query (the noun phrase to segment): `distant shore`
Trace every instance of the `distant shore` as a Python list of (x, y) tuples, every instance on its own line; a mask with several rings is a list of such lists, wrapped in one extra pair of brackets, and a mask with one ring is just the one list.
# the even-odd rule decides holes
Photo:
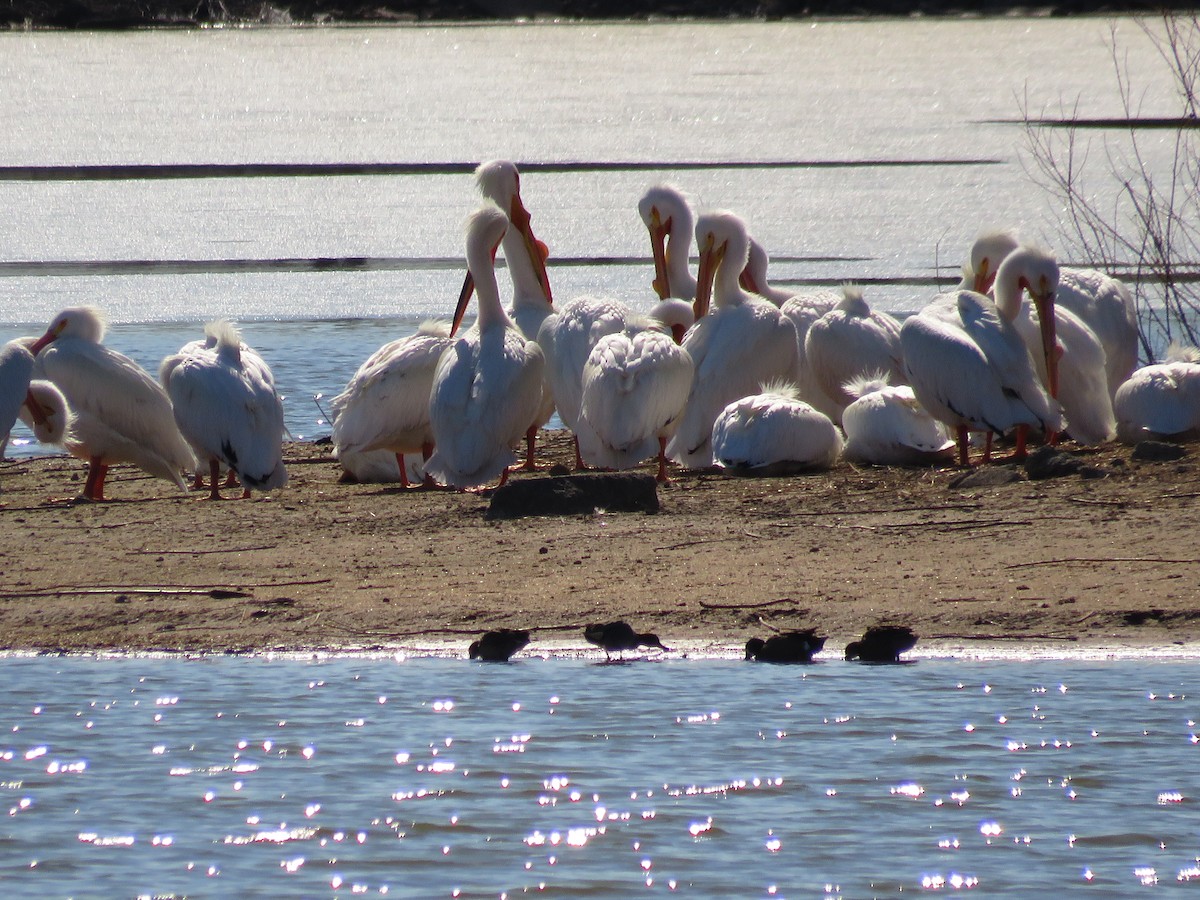
[(844, 3), (831, 0), (720, 0), (704, 3), (673, 0), (657, 4), (628, 0), (442, 0), (432, 3), (409, 0), (168, 0), (8, 0), (0, 5), (0, 27), (15, 29), (131, 29), (135, 28), (270, 25), (385, 24), (392, 23), (545, 20), (780, 19), (874, 16), (982, 16), (1015, 15), (1062, 16), (1086, 14), (1157, 15), (1166, 10), (1196, 10), (1195, 3), (1086, 0), (1050, 0), (1022, 4), (1007, 0), (853, 0)]

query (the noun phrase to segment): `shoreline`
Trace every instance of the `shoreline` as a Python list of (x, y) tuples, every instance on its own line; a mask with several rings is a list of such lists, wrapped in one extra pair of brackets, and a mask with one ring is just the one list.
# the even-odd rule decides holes
[(864, 18), (955, 17), (985, 18), (1003, 16), (1060, 17), (1078, 15), (1160, 15), (1165, 11), (1190, 12), (1193, 8), (1174, 0), (1152, 5), (1134, 0), (1046, 0), (1034, 4), (995, 0), (972, 4), (956, 0), (860, 0), (849, 5), (828, 0), (724, 0), (718, 3), (674, 2), (651, 4), (629, 0), (602, 3), (597, 0), (443, 0), (433, 3), (399, 0), (337, 2), (333, 0), (79, 0), (52, 2), (46, 0), (11, 0), (0, 12), (0, 28), (15, 30), (123, 30), (166, 28), (272, 27), (358, 25), (508, 24), (544, 22), (764, 21)]
[[(737, 653), (748, 637), (813, 626), (830, 639), (822, 659), (838, 658), (844, 644), (878, 621), (911, 625), (921, 637), (916, 656), (937, 653), (1200, 654), (1200, 560), (1183, 537), (1200, 528), (1196, 463), (1189, 455), (1172, 462), (1141, 461), (1120, 445), (1071, 453), (1092, 472), (1031, 481), (1016, 465), (994, 464), (965, 473), (958, 469), (867, 469), (841, 464), (831, 471), (783, 478), (741, 478), (706, 472), (679, 472), (657, 491), (661, 507), (656, 514), (609, 512), (492, 520), (487, 496), (343, 482), (326, 444), (287, 445), (291, 483), (282, 490), (243, 501), (206, 502), (128, 467), (113, 468), (109, 503), (64, 503), (82, 486), (83, 464), (64, 456), (0, 462), (0, 651), (83, 653), (461, 653), (471, 639), (494, 627), (532, 628), (535, 640), (525, 652), (579, 653), (584, 623), (622, 619), (696, 655)], [(554, 462), (568, 462), (572, 448), (566, 432), (543, 432), (540, 439)], [(515, 481), (552, 477), (542, 472), (514, 476)]]

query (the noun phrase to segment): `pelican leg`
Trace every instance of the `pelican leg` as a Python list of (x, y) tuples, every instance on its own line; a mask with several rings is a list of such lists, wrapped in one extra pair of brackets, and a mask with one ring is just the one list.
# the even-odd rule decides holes
[(573, 438), (574, 443), (575, 463), (575, 469), (578, 471), (585, 471), (589, 469), (588, 465), (584, 461), (581, 455), (578, 436), (576, 434)]
[(665, 448), (667, 444), (667, 438), (660, 436), (658, 439), (659, 446), (658, 463), (658, 470), (656, 476), (656, 481), (660, 483), (666, 483), (670, 481), (667, 471)]
[(202, 491), (205, 487), (204, 477), (201, 470), (197, 469), (194, 475), (192, 487), (192, 491)]
[(403, 489), (408, 489), (411, 485), (408, 479), (404, 457), (403, 453), (396, 453), (395, 457), (398, 465), (401, 485)]
[(526, 460), (522, 467), (522, 471), (535, 471), (539, 468), (536, 463), (536, 457), (535, 450), (537, 426), (532, 424), (525, 434), (526, 448)]
[(993, 445), (994, 434), (990, 429), (986, 433), (983, 457), (984, 462), (990, 462)]
[(1026, 459), (1027, 455), (1027, 446), (1029, 429), (1028, 425), (1022, 424), (1017, 426), (1016, 433), (1016, 442), (1014, 451), (1011, 458), (1017, 461)]
[(221, 500), (219, 471), (220, 473), (220, 463), (215, 457), (210, 460), (210, 492), (207, 499), (212, 500)]
[[(422, 454), (423, 462), (427, 463), (434, 451), (434, 443), (425, 441), (422, 445)], [(437, 489), (438, 485), (432, 476), (426, 472), (423, 477), (422, 488), (430, 490)]]
[(82, 495), (83, 499), (95, 501), (104, 501), (103, 488), (108, 466), (102, 463), (99, 457), (94, 456), (89, 459), (88, 474)]
[(958, 464), (963, 467), (969, 467), (970, 463), (969, 458), (969, 431), (966, 425), (958, 425), (957, 430), (958, 458)]

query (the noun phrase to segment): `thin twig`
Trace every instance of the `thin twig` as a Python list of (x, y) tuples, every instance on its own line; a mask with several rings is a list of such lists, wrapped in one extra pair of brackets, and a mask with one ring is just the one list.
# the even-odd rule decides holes
[(1067, 564), (1122, 563), (1171, 564), (1200, 564), (1200, 559), (1183, 559), (1140, 557), (1069, 557), (1008, 564), (1004, 567), (1009, 569)]
[(129, 554), (140, 555), (194, 555), (234, 553), (276, 549), (279, 545), (266, 545), (212, 549), (172, 550), (163, 550), (141, 549), (125, 551)]
[(728, 536), (728, 537), (705, 539), (684, 542), (673, 545), (654, 547), (653, 551), (668, 551), (687, 547), (691, 546), (735, 540), (737, 536)]
[(699, 600), (699, 605), (705, 609), (718, 609), (741, 610), (756, 609), (786, 603), (797, 603), (793, 598), (782, 598), (773, 600), (746, 604), (725, 604), (708, 602), (703, 600)]
[(929, 640), (967, 640), (971, 641), (1032, 640), (1073, 641), (1078, 640), (1077, 636), (1069, 634), (1030, 633), (1008, 634), (987, 634), (977, 633), (964, 634), (944, 633), (924, 636)]

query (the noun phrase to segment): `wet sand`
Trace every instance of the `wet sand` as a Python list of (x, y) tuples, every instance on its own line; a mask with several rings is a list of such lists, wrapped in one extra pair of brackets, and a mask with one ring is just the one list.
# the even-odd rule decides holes
[[(985, 467), (988, 474), (1020, 473), (1023, 480), (987, 487), (957, 486), (962, 469), (870, 469), (843, 464), (830, 472), (764, 480), (685, 472), (660, 489), (657, 514), (596, 511), (582, 515), (489, 520), (489, 495), (401, 489), (395, 485), (345, 484), (327, 445), (295, 444), (286, 448), (291, 484), (274, 494), (213, 503), (123, 466), (110, 472), (109, 503), (70, 503), (83, 485), (84, 464), (66, 457), (0, 462), (0, 647), (9, 650), (243, 652), (250, 651), (438, 647), (456, 653), (485, 629), (502, 626), (535, 629), (529, 650), (580, 647), (584, 624), (621, 618), (695, 652), (721, 652), (775, 630), (814, 626), (828, 636), (831, 654), (874, 622), (907, 623), (922, 635), (922, 648), (1173, 648), (1200, 641), (1200, 557), (1191, 538), (1200, 526), (1200, 469), (1191, 455), (1174, 462), (1138, 462), (1124, 446), (1075, 452), (1091, 472), (1030, 482), (1015, 464)], [(571, 451), (566, 432), (550, 432), (549, 456), (565, 464)]]

